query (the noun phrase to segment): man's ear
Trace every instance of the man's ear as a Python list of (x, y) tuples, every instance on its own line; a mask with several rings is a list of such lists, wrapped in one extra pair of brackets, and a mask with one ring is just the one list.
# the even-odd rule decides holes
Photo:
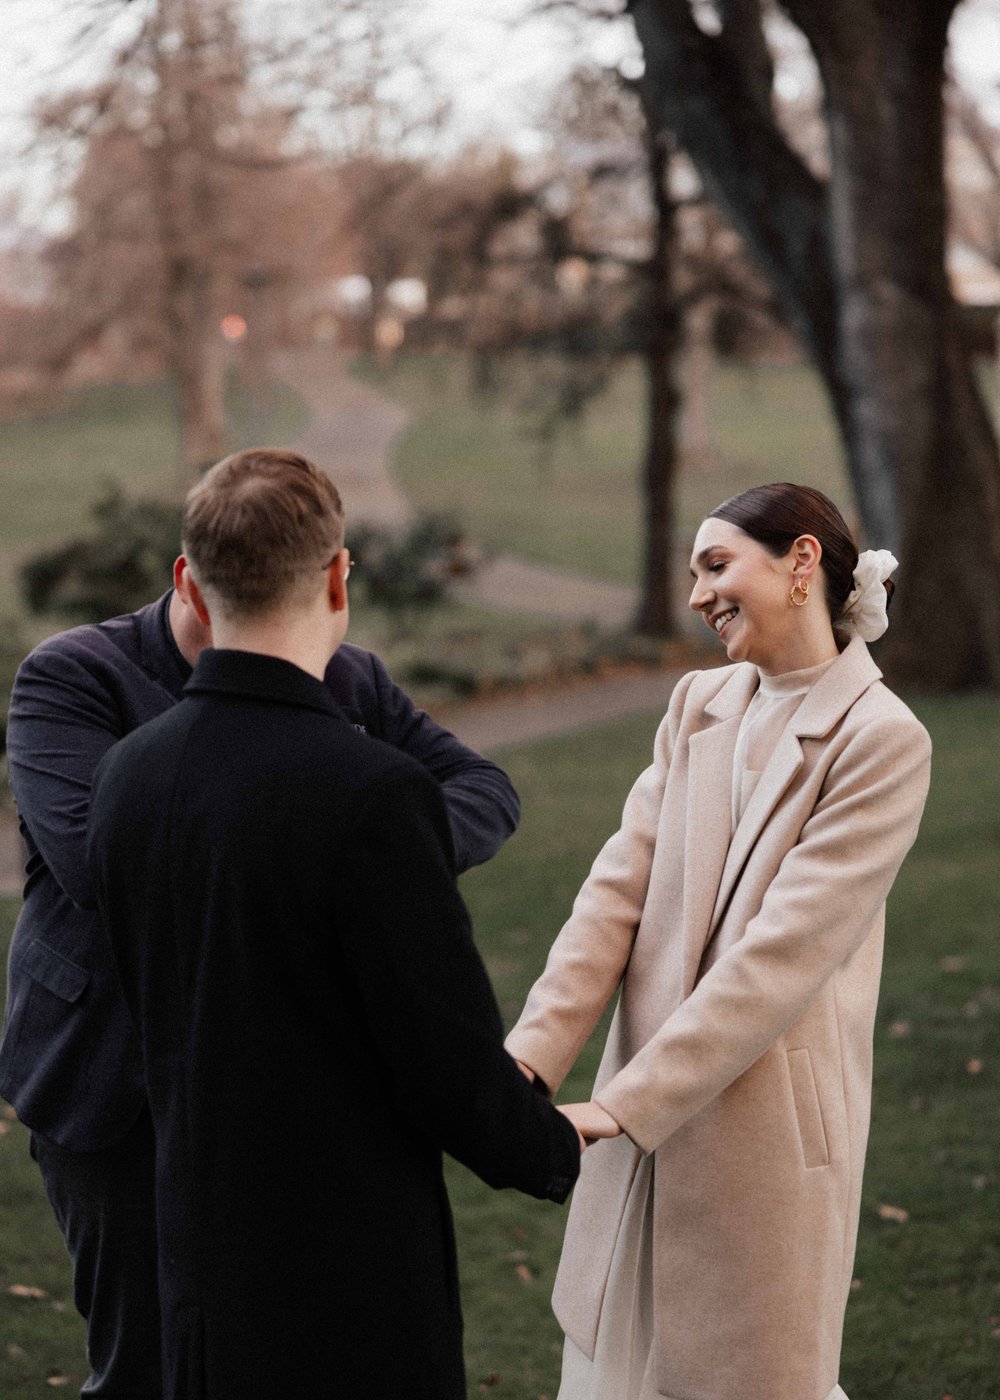
[(349, 552), (346, 548), (342, 548), (331, 563), (327, 571), (327, 585), (329, 602), (333, 612), (343, 611), (348, 605), (346, 573), (349, 567)]
[(173, 572), (175, 590), (185, 604), (192, 607), (199, 621), (205, 626), (211, 626), (210, 615), (202, 594), (190, 570), (186, 557), (182, 554), (175, 560)]

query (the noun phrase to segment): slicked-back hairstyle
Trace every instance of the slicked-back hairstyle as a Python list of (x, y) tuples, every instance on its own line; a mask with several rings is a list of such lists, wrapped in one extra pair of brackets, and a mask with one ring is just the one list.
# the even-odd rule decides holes
[(343, 545), (344, 517), (340, 497), (330, 478), (306, 458), (290, 451), (252, 449), (230, 455), (212, 467), (190, 491), (185, 502), (182, 525), (182, 545), (198, 587), (212, 595), (223, 612), (231, 616), (257, 616), (287, 602), (319, 582), (319, 572), (331, 562)]
[(777, 558), (786, 555), (796, 539), (803, 535), (815, 536), (822, 547), (821, 566), (824, 575), (827, 605), (834, 623), (841, 618), (849, 594), (854, 587), (853, 573), (858, 561), (858, 549), (843, 516), (831, 500), (816, 489), (782, 481), (753, 487), (727, 500), (710, 512), (710, 517), (719, 518), (737, 526)]

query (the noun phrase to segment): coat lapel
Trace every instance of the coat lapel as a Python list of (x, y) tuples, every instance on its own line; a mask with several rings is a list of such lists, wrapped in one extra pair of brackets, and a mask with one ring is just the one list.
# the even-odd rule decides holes
[[(827, 734), (864, 692), (882, 676), (861, 638), (854, 638), (838, 659), (810, 690), (781, 736), (733, 836), (725, 857), (710, 922), (705, 925), (711, 937), (726, 908), (736, 883), (754, 846), (772, 813), (802, 765), (804, 756), (800, 740), (805, 737), (820, 738)], [(732, 765), (732, 749), (730, 755), (730, 781)]]
[(705, 709), (705, 716), (714, 722), (690, 737), (685, 839), (684, 919), (686, 956), (685, 983), (689, 990), (694, 984), (732, 833), (731, 822), (733, 756), (742, 716), (759, 682), (754, 667), (740, 666)]

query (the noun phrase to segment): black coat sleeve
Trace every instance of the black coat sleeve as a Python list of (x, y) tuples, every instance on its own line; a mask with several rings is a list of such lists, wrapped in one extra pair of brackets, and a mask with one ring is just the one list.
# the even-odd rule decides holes
[(450, 731), (433, 721), (391, 678), (377, 657), (371, 656), (372, 674), (377, 697), (380, 737), (417, 760), (439, 784), (446, 805), (458, 873), (489, 860), (517, 827), (521, 815), (517, 793), (503, 770), (460, 742)]
[(344, 919), (344, 954), (359, 985), (363, 1013), (389, 1077), (401, 1113), (422, 1133), (471, 1169), (492, 1187), (512, 1186), (540, 1198), (564, 1200), (579, 1171), (578, 1138), (572, 1125), (532, 1088), (503, 1047), (501, 1017), (484, 966), (474, 946), (468, 916), (447, 861), (447, 819), (440, 793), (423, 772), (411, 768), (372, 787), (351, 830), (348, 869), (351, 873), (345, 908), (360, 912)]

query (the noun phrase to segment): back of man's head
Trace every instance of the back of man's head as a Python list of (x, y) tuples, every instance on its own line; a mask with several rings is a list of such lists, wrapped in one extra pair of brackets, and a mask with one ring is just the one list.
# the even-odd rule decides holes
[(320, 584), (320, 575), (343, 547), (344, 517), (339, 495), (330, 478), (306, 458), (289, 451), (253, 449), (231, 455), (213, 466), (186, 496), (182, 526), (182, 543), (194, 580), (219, 611), (230, 617), (258, 617), (282, 607), (308, 601)]

